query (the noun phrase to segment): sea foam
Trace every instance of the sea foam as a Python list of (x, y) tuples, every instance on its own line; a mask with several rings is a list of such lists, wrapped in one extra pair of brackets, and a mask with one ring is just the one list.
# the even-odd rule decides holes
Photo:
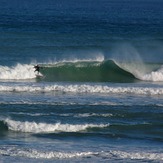
[(24, 64), (17, 64), (16, 66), (10, 67), (4, 66), (0, 66), (0, 79), (3, 80), (1, 79), (6, 80), (17, 80), (32, 79), (36, 77), (33, 66), (32, 65)]
[(153, 71), (144, 75), (140, 76), (141, 81), (142, 80), (151, 81), (158, 81), (156, 82), (161, 81), (163, 81), (163, 67), (162, 67), (156, 71)]
[(1, 85), (0, 83), (0, 92), (34, 92), (41, 93), (52, 92), (71, 93), (92, 93), (111, 94), (128, 94), (147, 95), (163, 95), (163, 87), (160, 85), (154, 86), (156, 85), (152, 85), (146, 86), (147, 85), (138, 86), (140, 85), (135, 86), (129, 85), (123, 85), (119, 86), (111, 85), (87, 84), (62, 84), (57, 83), (53, 84), (42, 84), (44, 83), (38, 84), (32, 84), (27, 83), (21, 84), (17, 83), (7, 84), (2, 83)]
[(72, 159), (87, 158), (87, 159), (95, 157), (94, 158), (102, 159), (104, 162), (104, 158), (108, 160), (116, 159), (120, 159), (125, 161), (127, 159), (136, 160), (155, 161), (159, 161), (159, 162), (163, 160), (163, 154), (161, 153), (152, 152), (144, 151), (136, 152), (138, 151), (133, 152), (113, 150), (103, 151), (74, 151), (70, 152), (54, 151), (46, 151), (34, 149), (20, 148), (16, 146), (3, 146), (5, 147), (0, 147), (0, 155), (10, 156), (17, 157), (22, 157), (38, 159), (61, 159), (59, 160), (66, 159)]
[(9, 129), (10, 130), (22, 132), (39, 133), (45, 133), (62, 132), (78, 132), (83, 131), (89, 128), (102, 128), (107, 127), (110, 125), (108, 124), (65, 124), (59, 123), (49, 124), (45, 123), (29, 122), (28, 121), (24, 122), (12, 120), (7, 118), (4, 121), (7, 125)]

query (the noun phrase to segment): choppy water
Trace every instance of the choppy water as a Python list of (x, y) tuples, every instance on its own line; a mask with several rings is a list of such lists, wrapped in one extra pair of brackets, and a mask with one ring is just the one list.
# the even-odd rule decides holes
[[(163, 160), (163, 86), (163, 59), (162, 55), (163, 51), (162, 44), (163, 46), (163, 15), (162, 6), (163, 4), (161, 0), (153, 1), (132, 1), (124, 0), (108, 1), (104, 0), (100, 1), (85, 0), (81, 1), (70, 0), (68, 2), (64, 0), (59, 1), (46, 0), (48, 1), (25, 1), (21, 2), (17, 1), (0, 1), (0, 8), (0, 126), (0, 162), (74, 162), (162, 162)], [(41, 77), (37, 77), (33, 67), (36, 63), (40, 65), (40, 71)]]

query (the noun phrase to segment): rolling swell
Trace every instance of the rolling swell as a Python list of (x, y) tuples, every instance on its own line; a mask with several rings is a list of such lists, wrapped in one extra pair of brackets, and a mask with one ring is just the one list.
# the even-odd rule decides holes
[(42, 69), (41, 68), (41, 73), (46, 77), (42, 79), (40, 80), (51, 81), (69, 81), (88, 82), (134, 82), (136, 79), (133, 74), (130, 73), (121, 68), (117, 65), (116, 65), (114, 61), (110, 60), (106, 60), (108, 61), (98, 62), (99, 61), (82, 62), (67, 62), (57, 63), (53, 65), (41, 65)]

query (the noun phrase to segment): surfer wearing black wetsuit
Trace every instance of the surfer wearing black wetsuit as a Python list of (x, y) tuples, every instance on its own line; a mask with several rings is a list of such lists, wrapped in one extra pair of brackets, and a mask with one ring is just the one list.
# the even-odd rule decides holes
[(39, 75), (40, 68), (39, 65), (35, 65), (34, 67), (35, 69), (34, 73), (35, 72), (37, 71)]

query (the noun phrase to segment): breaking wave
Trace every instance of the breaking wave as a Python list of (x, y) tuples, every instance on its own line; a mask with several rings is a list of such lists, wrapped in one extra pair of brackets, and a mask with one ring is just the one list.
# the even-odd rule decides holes
[(100, 62), (98, 61), (84, 62), (62, 62), (51, 65), (40, 65), (42, 66), (41, 73), (45, 75), (45, 79), (43, 80), (52, 81), (70, 81), (89, 82), (126, 82), (133, 81), (136, 79), (133, 74), (121, 68), (117, 65), (116, 65), (114, 61), (110, 60), (106, 60), (108, 61), (104, 61)]
[(86, 130), (90, 128), (102, 128), (107, 127), (110, 125), (108, 124), (66, 124), (56, 123), (52, 124), (42, 123), (30, 122), (26, 121), (26, 122), (17, 121), (10, 119), (6, 118), (8, 119), (3, 120), (0, 125), (2, 128), (6, 128), (6, 127), (10, 130), (20, 132), (38, 133), (47, 133), (64, 132), (78, 132)]
[[(0, 80), (25, 80), (34, 79), (46, 81), (66, 81), (89, 82), (134, 82), (139, 80), (148, 81), (163, 81), (163, 68), (161, 64), (144, 64), (143, 67), (139, 66), (139, 63), (135, 63), (136, 67), (135, 67), (133, 63), (120, 63), (113, 60), (82, 61), (78, 60), (80, 61), (66, 61), (58, 62), (47, 64), (39, 64), (41, 68), (40, 73), (44, 76), (40, 78), (37, 78), (32, 64), (17, 64), (16, 66), (10, 67), (4, 66), (0, 66)], [(144, 66), (146, 70), (147, 71), (144, 71)]]

